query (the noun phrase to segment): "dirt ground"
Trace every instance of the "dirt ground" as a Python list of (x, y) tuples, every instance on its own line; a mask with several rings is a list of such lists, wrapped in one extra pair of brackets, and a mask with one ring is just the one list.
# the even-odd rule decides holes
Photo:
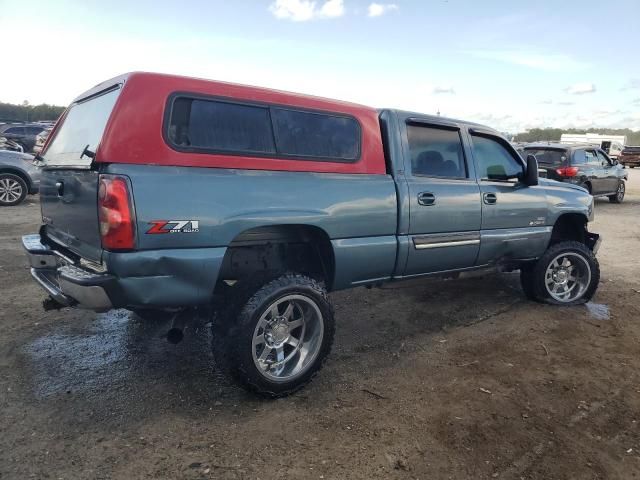
[(290, 398), (273, 401), (258, 400), (225, 381), (212, 363), (207, 325), (192, 329), (182, 343), (174, 347), (161, 338), (166, 327), (149, 325), (123, 310), (100, 315), (79, 311), (43, 312), (43, 291), (31, 281), (19, 241), (21, 235), (37, 231), (40, 207), (35, 198), (19, 207), (0, 209), (0, 479), (105, 479), (174, 478), (197, 479), (369, 479), (373, 478), (424, 479), (607, 479), (640, 477), (640, 275), (640, 169), (631, 170), (626, 201), (620, 206), (598, 199), (593, 230), (605, 235), (599, 257), (604, 278), (592, 305), (564, 308), (534, 304), (524, 299), (516, 274), (496, 274), (452, 280), (420, 280), (369, 290), (363, 288), (334, 294), (338, 326), (334, 350), (323, 371), (309, 387)]

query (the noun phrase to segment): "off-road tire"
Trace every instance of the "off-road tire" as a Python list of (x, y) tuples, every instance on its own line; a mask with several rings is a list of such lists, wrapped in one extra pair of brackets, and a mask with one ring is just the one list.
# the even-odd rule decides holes
[[(550, 304), (567, 306), (581, 304), (588, 302), (594, 295), (598, 287), (600, 279), (600, 269), (598, 261), (593, 253), (585, 244), (574, 241), (564, 241), (550, 246), (540, 259), (536, 261), (532, 269), (531, 274), (533, 286), (533, 295), (535, 299)], [(591, 278), (589, 284), (581, 297), (570, 302), (562, 302), (555, 299), (549, 294), (545, 285), (545, 279), (546, 271), (550, 263), (560, 254), (569, 252), (576, 253), (585, 259), (589, 266), (591, 273)]]
[(21, 189), (21, 193), (16, 199), (10, 200), (4, 200), (0, 199), (0, 206), (15, 206), (23, 202), (26, 197), (28, 193), (28, 188), (27, 184), (24, 179), (17, 175), (9, 173), (0, 173), (0, 182), (6, 181), (14, 185), (18, 184)]
[(619, 181), (618, 188), (616, 194), (609, 196), (608, 197), (610, 202), (613, 203), (618, 204), (622, 203), (623, 200), (625, 195), (626, 190), (626, 186), (624, 182), (623, 180)]
[[(263, 397), (276, 398), (287, 396), (299, 390), (309, 383), (321, 368), (329, 353), (333, 342), (335, 327), (333, 309), (324, 286), (321, 282), (305, 275), (289, 273), (265, 282), (261, 285), (249, 284), (234, 286), (230, 291), (230, 295), (226, 298), (224, 307), (217, 309), (212, 324), (212, 348), (216, 366), (229, 375), (244, 388)], [(252, 341), (256, 326), (261, 316), (271, 304), (281, 298), (292, 294), (307, 296), (318, 306), (322, 314), (324, 332), (317, 356), (301, 375), (289, 381), (274, 382), (268, 379), (259, 371), (254, 362), (252, 348)]]
[(534, 277), (533, 273), (535, 265), (535, 263), (528, 263), (521, 266), (520, 271), (520, 279), (521, 287), (527, 299), (538, 302), (542, 301), (535, 295), (534, 281)]

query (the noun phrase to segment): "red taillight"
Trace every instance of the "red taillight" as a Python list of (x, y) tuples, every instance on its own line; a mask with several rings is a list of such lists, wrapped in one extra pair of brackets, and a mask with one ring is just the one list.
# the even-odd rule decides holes
[(578, 173), (578, 167), (563, 167), (565, 168), (560, 168), (556, 169), (556, 172), (559, 176), (564, 177), (575, 177)]
[(124, 250), (133, 249), (135, 245), (135, 223), (127, 181), (122, 177), (107, 175), (101, 175), (99, 180), (98, 205), (101, 238), (103, 248), (109, 250)]

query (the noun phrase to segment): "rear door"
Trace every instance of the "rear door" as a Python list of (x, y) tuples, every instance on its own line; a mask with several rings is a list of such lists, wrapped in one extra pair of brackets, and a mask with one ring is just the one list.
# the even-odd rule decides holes
[(401, 128), (404, 139), (405, 174), (409, 193), (409, 250), (404, 275), (407, 276), (473, 267), (479, 251), (481, 212), (479, 188), (469, 164), (463, 144), (460, 127), (452, 123), (442, 123), (432, 120), (409, 119)]
[(44, 164), (40, 189), (42, 215), (47, 235), (84, 258), (99, 261), (102, 254), (97, 207), (98, 185), (98, 172), (92, 169), (92, 159), (99, 147), (101, 138), (120, 91), (119, 87), (114, 87), (73, 104), (66, 113), (61, 125), (57, 128), (51, 141), (42, 155)]

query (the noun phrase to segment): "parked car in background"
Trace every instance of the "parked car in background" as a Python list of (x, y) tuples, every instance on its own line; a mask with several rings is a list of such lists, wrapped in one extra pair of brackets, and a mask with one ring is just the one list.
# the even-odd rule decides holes
[(24, 148), (13, 140), (10, 140), (5, 137), (0, 137), (0, 150), (5, 150), (14, 151), (22, 153), (24, 152)]
[(622, 167), (617, 161), (611, 160), (603, 150), (592, 145), (570, 145), (559, 143), (544, 143), (540, 144), (530, 144), (524, 147), (524, 155), (534, 154), (538, 162), (542, 177), (565, 182), (580, 186), (586, 189), (594, 196), (607, 196), (612, 203), (621, 203), (624, 198), (628, 176)]
[(33, 148), (33, 152), (35, 153), (39, 153), (41, 152), (52, 129), (50, 126), (43, 131), (39, 134), (37, 135), (35, 144)]
[(20, 204), (25, 199), (28, 194), (34, 194), (38, 193), (40, 184), (40, 168), (34, 165), (34, 157), (28, 154), (6, 150), (0, 150), (0, 206), (12, 206)]
[(21, 145), (25, 152), (32, 152), (39, 134), (46, 130), (46, 126), (35, 124), (6, 124), (1, 126), (0, 127), (0, 136), (4, 137), (9, 140), (12, 140)]
[(626, 167), (635, 168), (636, 166), (640, 166), (640, 146), (625, 146), (620, 155), (619, 159), (619, 163)]

